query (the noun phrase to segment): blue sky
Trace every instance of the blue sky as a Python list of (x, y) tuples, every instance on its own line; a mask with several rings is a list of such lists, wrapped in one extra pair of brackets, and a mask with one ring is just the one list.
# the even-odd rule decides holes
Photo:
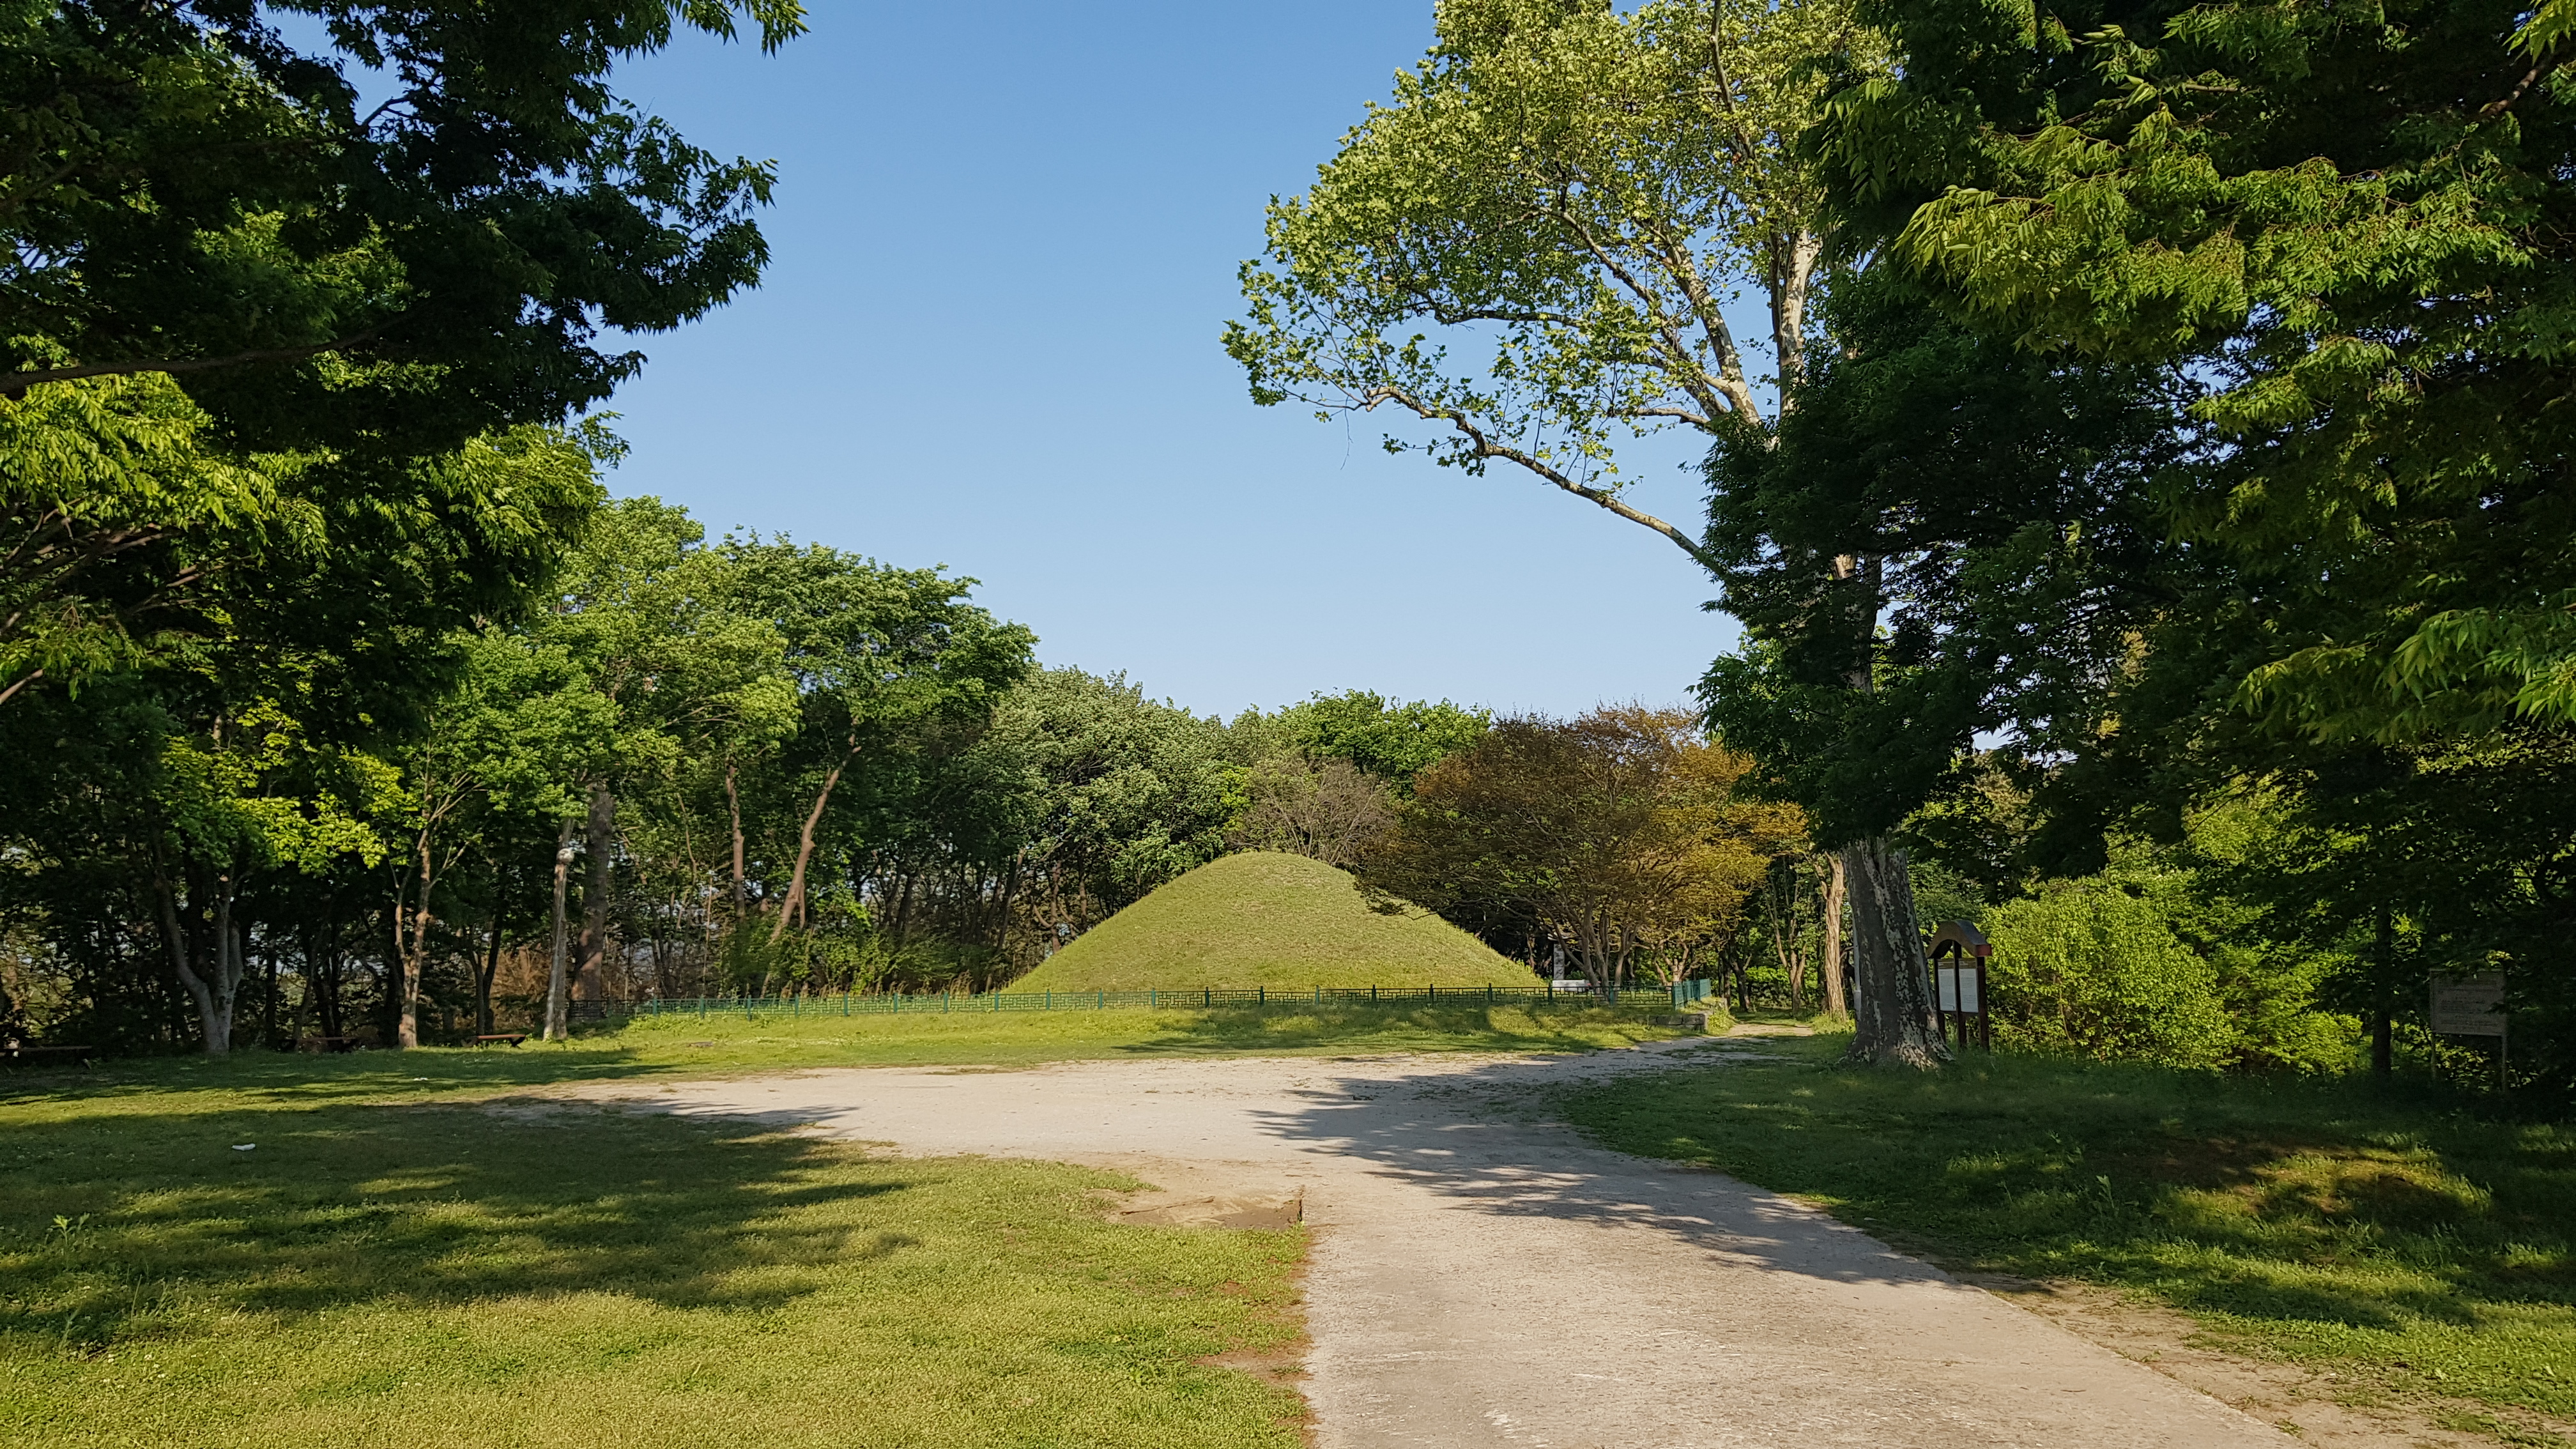
[[(1294, 6), (1126, 3), (892, 6), (821, 2), (810, 34), (775, 55), (695, 38), (624, 72), (620, 89), (706, 147), (779, 161), (778, 203), (763, 219), (775, 256), (763, 287), (687, 330), (640, 340), (652, 362), (614, 401), (633, 451), (612, 486), (681, 502), (711, 526), (781, 531), (910, 566), (940, 563), (981, 580), (980, 600), (1037, 631), (1044, 661), (1113, 672), (1205, 713), (1350, 688), (1565, 714), (1604, 700), (1678, 702), (1733, 629), (1699, 607), (1712, 588), (1675, 547), (1638, 527), (1499, 469), (1480, 479), (1380, 451), (1370, 422), (1324, 425), (1296, 407), (1255, 408), (1217, 336), (1238, 307), (1235, 268), (1258, 250), (1264, 202), (1302, 189), (1342, 133), (1430, 41), (1428, 0), (1325, 0)], [(1696, 514), (1695, 448), (1674, 438), (1630, 454), (1642, 506), (1679, 522)]]

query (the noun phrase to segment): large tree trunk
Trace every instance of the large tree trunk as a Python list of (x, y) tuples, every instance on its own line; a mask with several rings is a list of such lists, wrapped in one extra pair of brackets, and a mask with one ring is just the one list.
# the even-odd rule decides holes
[(1850, 1056), (1870, 1063), (1929, 1068), (1947, 1059), (1949, 1052), (1936, 1031), (1927, 959), (1916, 919), (1905, 854), (1882, 837), (1871, 837), (1841, 851), (1851, 892), (1858, 1000), (1855, 1004), (1856, 1034)]
[(570, 865), (575, 852), (573, 842), (574, 822), (568, 819), (561, 823), (552, 883), (552, 944), (548, 996), (544, 1028), (544, 1040), (561, 1041), (568, 1036), (567, 925), (567, 890)]
[(1846, 983), (1847, 960), (1844, 921), (1847, 892), (1846, 872), (1841, 854), (1829, 855), (1823, 891), (1821, 931), (1824, 1010), (1830, 1017), (1845, 1018), (1850, 1012)]
[(605, 782), (593, 784), (587, 813), (585, 850), (587, 854), (579, 967), (573, 978), (576, 989), (586, 978), (592, 990), (604, 999), (606, 993), (605, 960), (608, 947), (613, 859), (614, 797)]

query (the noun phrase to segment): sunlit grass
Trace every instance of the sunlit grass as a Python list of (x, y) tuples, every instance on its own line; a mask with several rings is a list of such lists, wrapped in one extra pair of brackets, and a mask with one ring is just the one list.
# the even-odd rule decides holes
[(2254, 1080), (2009, 1056), (1974, 1056), (1935, 1075), (1845, 1069), (1836, 1064), (1843, 1037), (1764, 1042), (1769, 1060), (1622, 1081), (1569, 1099), (1577, 1122), (1623, 1150), (1702, 1163), (1803, 1198), (1950, 1265), (2042, 1279), (2076, 1279), (2143, 1293), (2190, 1314), (2236, 1347), (2329, 1367), (2386, 1393), (2461, 1397), (2563, 1416), (2576, 1410), (2576, 1135), (2564, 1126), (2482, 1120), (2359, 1081)]
[(1107, 1223), (1095, 1200), (1123, 1179), (1050, 1163), (872, 1158), (858, 1148), (646, 1114), (530, 1102), (404, 1104), (278, 1087), (21, 1091), (0, 1107), (0, 1442), (14, 1446), (123, 1445), (1296, 1445), (1296, 1396), (1270, 1381), (1200, 1360), (1294, 1343), (1291, 1272), (1303, 1235), (1138, 1228)]

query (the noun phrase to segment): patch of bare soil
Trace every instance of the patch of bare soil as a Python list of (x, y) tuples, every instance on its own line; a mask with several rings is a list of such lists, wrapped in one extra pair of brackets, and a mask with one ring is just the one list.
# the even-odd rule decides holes
[(2103, 1287), (2071, 1281), (2040, 1283), (1999, 1274), (1958, 1273), (1958, 1277), (2093, 1342), (2309, 1442), (2330, 1449), (2488, 1449), (2500, 1443), (2548, 1446), (2576, 1442), (2576, 1425), (2531, 1412), (2466, 1401), (2394, 1399), (2330, 1372), (2227, 1352), (2186, 1314)]
[(1304, 1221), (1304, 1187), (1265, 1181), (1257, 1169), (1230, 1164), (1204, 1165), (1164, 1160), (1127, 1162), (1116, 1164), (1149, 1185), (1117, 1197), (1109, 1209), (1111, 1220), (1130, 1225), (1269, 1230), (1290, 1228)]

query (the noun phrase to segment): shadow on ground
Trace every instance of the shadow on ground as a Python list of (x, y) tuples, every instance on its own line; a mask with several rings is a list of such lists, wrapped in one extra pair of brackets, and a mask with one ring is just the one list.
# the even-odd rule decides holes
[(0, 1331), (39, 1332), (73, 1341), (110, 1342), (176, 1300), (220, 1313), (299, 1317), (354, 1303), (458, 1304), (500, 1296), (607, 1290), (669, 1306), (776, 1307), (812, 1289), (811, 1270), (902, 1250), (903, 1235), (852, 1227), (846, 1214), (799, 1214), (802, 1207), (904, 1194), (919, 1165), (860, 1161), (850, 1150), (743, 1127), (530, 1103), (486, 1106), (313, 1104), (308, 1096), (293, 1110), (242, 1108), (183, 1114), (78, 1115), (9, 1127), (0, 1165)]

